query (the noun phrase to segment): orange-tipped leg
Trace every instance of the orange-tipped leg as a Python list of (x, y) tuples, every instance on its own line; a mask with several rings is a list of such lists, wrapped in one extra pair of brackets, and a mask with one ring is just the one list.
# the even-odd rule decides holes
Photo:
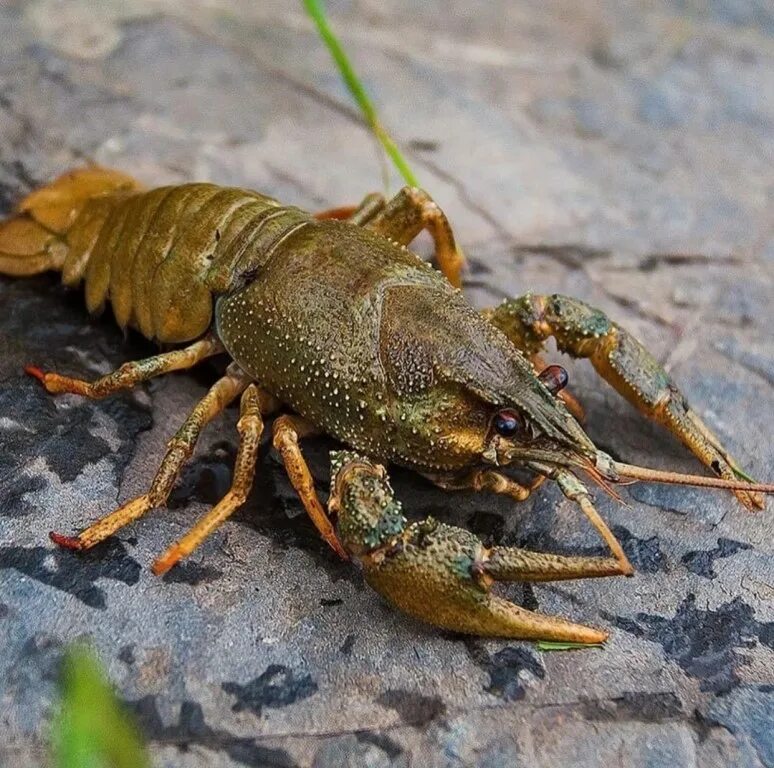
[(235, 464), (235, 470), (231, 488), (224, 498), (200, 519), (183, 538), (171, 546), (153, 563), (152, 570), (157, 575), (162, 575), (197, 548), (207, 537), (244, 503), (250, 492), (254, 478), (256, 462), (263, 426), (261, 415), (261, 393), (253, 383), (242, 394), (240, 419), (237, 426), (240, 436), (240, 442)]
[(247, 387), (249, 383), (237, 369), (230, 367), (224, 377), (217, 381), (195, 408), (170, 443), (148, 493), (131, 500), (113, 512), (101, 518), (74, 537), (53, 532), (49, 534), (53, 542), (68, 549), (79, 550), (88, 549), (107, 538), (126, 525), (142, 516), (152, 509), (165, 503), (181, 468), (193, 451), (201, 430), (208, 423)]
[(96, 399), (101, 398), (120, 390), (132, 388), (137, 384), (153, 377), (173, 371), (191, 368), (206, 358), (223, 352), (222, 344), (212, 337), (206, 337), (185, 348), (164, 353), (143, 360), (126, 363), (116, 370), (91, 382), (64, 376), (51, 372), (45, 372), (33, 365), (26, 366), (24, 370), (29, 375), (39, 380), (48, 392), (53, 394), (72, 393)]
[(299, 439), (315, 433), (315, 429), (300, 417), (285, 415), (275, 420), (273, 427), (273, 445), (280, 454), (289, 478), (308, 514), (321, 536), (340, 557), (345, 560), (350, 559), (339, 539), (328, 515), (322, 506), (315, 491), (313, 479), (299, 446)]
[(426, 230), (434, 241), (435, 249), (435, 258), (438, 268), (455, 288), (460, 288), (462, 284), (462, 271), (465, 265), (465, 257), (460, 247), (456, 244), (453, 232), (447, 217), (435, 201), (423, 190), (412, 187), (405, 187), (366, 225), (371, 229), (403, 245), (408, 245), (421, 231)]

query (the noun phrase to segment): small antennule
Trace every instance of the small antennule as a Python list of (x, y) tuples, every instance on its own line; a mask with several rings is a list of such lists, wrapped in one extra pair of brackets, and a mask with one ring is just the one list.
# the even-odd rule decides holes
[(733, 490), (743, 490), (762, 493), (774, 493), (774, 484), (753, 483), (742, 480), (734, 480), (673, 472), (641, 467), (624, 463), (612, 461), (612, 468), (621, 476), (639, 480), (672, 484)]

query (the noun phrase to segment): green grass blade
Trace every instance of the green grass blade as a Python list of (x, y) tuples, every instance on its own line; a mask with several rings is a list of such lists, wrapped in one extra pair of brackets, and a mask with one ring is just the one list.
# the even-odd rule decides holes
[(302, 0), (307, 12), (314, 22), (320, 36), (327, 47), (348, 89), (370, 127), (406, 183), (412, 186), (419, 186), (418, 180), (404, 157), (391, 137), (380, 123), (376, 110), (342, 46), (329, 25), (322, 0)]
[(53, 741), (54, 765), (58, 768), (149, 768), (150, 764), (134, 724), (117, 699), (97, 659), (86, 647), (75, 645), (66, 652), (63, 663), (60, 710), (54, 725)]
[(604, 648), (604, 643), (582, 643), (568, 642), (546, 641), (539, 641), (536, 643), (538, 650), (544, 651), (562, 651), (583, 649), (596, 648)]

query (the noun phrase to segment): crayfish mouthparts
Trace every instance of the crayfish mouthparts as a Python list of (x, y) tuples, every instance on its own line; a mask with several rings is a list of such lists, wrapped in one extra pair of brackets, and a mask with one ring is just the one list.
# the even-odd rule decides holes
[(594, 466), (597, 472), (606, 480), (613, 482), (620, 482), (620, 476), (616, 469), (616, 462), (607, 454), (602, 451), (598, 451), (596, 457), (595, 465)]

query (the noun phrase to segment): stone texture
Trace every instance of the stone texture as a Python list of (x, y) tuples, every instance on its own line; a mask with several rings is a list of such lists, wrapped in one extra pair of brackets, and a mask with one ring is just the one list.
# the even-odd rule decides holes
[[(749, 516), (728, 495), (637, 484), (624, 491), (627, 507), (598, 499), (639, 571), (634, 579), (511, 589), (525, 604), (613, 628), (605, 650), (542, 654), (529, 644), (466, 639), (432, 630), (392, 611), (317, 540), (267, 444), (256, 489), (247, 506), (184, 565), (158, 581), (147, 563), (226, 489), (235, 448), (233, 412), (209, 429), (170, 504), (83, 558), (52, 549), (48, 529), (73, 530), (146, 487), (170, 434), (215, 374), (213, 367), (156, 381), (140, 391), (95, 403), (47, 396), (20, 372), (26, 362), (90, 377), (151, 351), (149, 344), (86, 315), (80, 298), (44, 277), (0, 284), (0, 764), (41, 765), (62, 646), (78, 637), (90, 637), (143, 728), (158, 766), (627, 766), (774, 766), (774, 526), (770, 512)], [(335, 22), (384, 115), (427, 187), (448, 213), (470, 257), (469, 296), (480, 306), (529, 289), (570, 292), (603, 308), (641, 337), (674, 373), (694, 404), (755, 475), (772, 479), (774, 403), (772, 172), (774, 149), (774, 14), (764, 2), (438, 2), (330, 2)], [(299, 6), (276, 1), (10, 1), (0, 6), (0, 206), (6, 210), (25, 190), (86, 158), (126, 169), (153, 183), (202, 179), (251, 186), (308, 208), (353, 202), (382, 183), (377, 154)], [(593, 536), (550, 486), (518, 508), (495, 498), (445, 494), (397, 470), (394, 482), (411, 515), (437, 514), (488, 537), (569, 552), (599, 551)], [(612, 454), (659, 467), (698, 469), (678, 444), (644, 421), (583, 365), (571, 365), (574, 387), (587, 407), (591, 437)], [(315, 475), (325, 488), (328, 442), (309, 445)]]

